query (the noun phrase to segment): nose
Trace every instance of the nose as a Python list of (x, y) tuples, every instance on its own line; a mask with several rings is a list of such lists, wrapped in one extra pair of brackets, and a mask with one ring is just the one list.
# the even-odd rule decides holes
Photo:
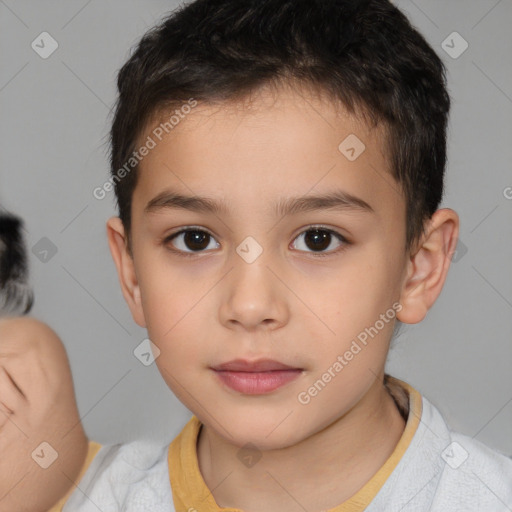
[(221, 323), (231, 329), (239, 329), (244, 331), (267, 330), (273, 330), (283, 326), (288, 321), (289, 313), (289, 306), (287, 302), (287, 288), (277, 276), (278, 272), (270, 267), (268, 259), (261, 254), (255, 262), (247, 263), (235, 253), (234, 258), (234, 267), (226, 277), (222, 299), (219, 311)]

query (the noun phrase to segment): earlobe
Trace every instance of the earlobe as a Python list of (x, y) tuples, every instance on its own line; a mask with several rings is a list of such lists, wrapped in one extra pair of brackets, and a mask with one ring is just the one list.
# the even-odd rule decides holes
[(440, 209), (435, 212), (430, 220), (426, 232), (415, 251), (410, 257), (407, 267), (407, 275), (402, 287), (400, 302), (403, 306), (401, 311), (397, 313), (397, 319), (405, 323), (413, 324), (422, 321), (442, 290), (456, 245), (459, 231), (459, 219), (457, 213), (450, 209)]
[(126, 238), (123, 224), (119, 217), (112, 217), (107, 222), (107, 235), (110, 251), (116, 267), (123, 295), (130, 309), (134, 321), (141, 327), (146, 327), (146, 324), (143, 312), (140, 289), (135, 270), (133, 259), (127, 248)]

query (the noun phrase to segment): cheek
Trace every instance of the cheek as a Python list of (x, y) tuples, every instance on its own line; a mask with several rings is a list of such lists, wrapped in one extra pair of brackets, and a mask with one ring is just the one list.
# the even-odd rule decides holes
[[(311, 306), (311, 310), (318, 314), (316, 336), (322, 340), (323, 364), (335, 361), (337, 356), (347, 353), (353, 371), (358, 367), (377, 367), (379, 361), (385, 357), (389, 340), (392, 334), (396, 312), (392, 307), (400, 295), (393, 288), (393, 270), (385, 258), (375, 259), (373, 251), (362, 252), (345, 259), (344, 264), (326, 281), (325, 286), (319, 286), (314, 294), (309, 293), (307, 304)], [(383, 321), (381, 315), (387, 315)]]
[(148, 324), (148, 336), (158, 348), (160, 352), (155, 362), (163, 378), (175, 394), (180, 398), (183, 388), (192, 389), (199, 373), (206, 367), (205, 358), (205, 351), (202, 345), (201, 326), (190, 315), (184, 316), (179, 314), (175, 317), (168, 315), (156, 319), (154, 314), (152, 319)]
[(137, 277), (140, 289), (142, 305), (148, 326), (148, 330), (151, 329), (156, 338), (162, 338), (193, 306), (194, 300), (195, 293), (193, 281), (189, 281), (179, 276), (179, 273), (157, 258), (147, 256), (138, 259)]
[(205, 292), (202, 285), (196, 281), (183, 277), (177, 277), (175, 272), (170, 272), (153, 265), (151, 271), (144, 272), (144, 277), (139, 280), (143, 310), (146, 321), (149, 338), (160, 349), (160, 356), (157, 360), (157, 364), (163, 364), (169, 371), (178, 372), (189, 371), (201, 361), (201, 352), (200, 342), (202, 334), (205, 330), (204, 322), (201, 321), (205, 314), (203, 307), (208, 303), (200, 300)]
[(328, 275), (323, 276), (321, 281), (317, 281), (316, 290), (311, 289), (311, 281), (301, 292), (303, 296), (307, 298), (306, 303), (314, 302), (315, 309), (324, 318), (327, 325), (339, 328), (343, 327), (342, 331), (335, 333), (339, 335), (344, 332), (351, 335), (347, 330), (354, 326), (364, 326), (366, 320), (374, 314), (387, 294), (385, 280), (385, 270), (380, 262), (360, 251), (344, 259), (338, 267), (330, 270)]

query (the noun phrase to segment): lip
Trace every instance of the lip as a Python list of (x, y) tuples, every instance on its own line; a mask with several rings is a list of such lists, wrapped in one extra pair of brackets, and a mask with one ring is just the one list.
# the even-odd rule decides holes
[(255, 361), (250, 361), (238, 359), (212, 367), (219, 379), (226, 385), (232, 389), (243, 394), (254, 395), (269, 393), (298, 378), (302, 373), (303, 369), (292, 367), (271, 359), (262, 359)]
[(242, 359), (237, 359), (212, 367), (213, 370), (220, 371), (247, 372), (263, 372), (283, 370), (302, 370), (302, 368), (293, 367), (271, 359), (261, 359), (253, 361), (250, 361)]

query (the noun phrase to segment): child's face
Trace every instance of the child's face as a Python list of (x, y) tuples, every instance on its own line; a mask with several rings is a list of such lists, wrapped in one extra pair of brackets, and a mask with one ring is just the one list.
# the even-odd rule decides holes
[[(382, 373), (408, 266), (405, 251), (405, 202), (388, 170), (382, 133), (335, 111), (333, 105), (282, 90), (276, 101), (267, 93), (254, 97), (251, 112), (233, 105), (218, 107), (198, 106), (143, 159), (132, 205), (133, 270), (129, 302), (136, 322), (147, 327), (150, 339), (161, 351), (155, 362), (169, 387), (193, 413), (230, 442), (241, 445), (251, 442), (262, 448), (289, 446), (324, 428), (358, 404)], [(266, 357), (299, 369), (292, 380), (272, 391), (252, 394), (237, 391), (225, 385), (213, 367), (235, 359), (255, 360)], [(348, 194), (370, 205), (371, 210), (356, 206), (299, 210), (285, 215), (276, 212), (275, 205), (332, 193)], [(223, 203), (228, 211), (211, 212), (204, 209), (170, 207), (166, 194), (207, 197), (212, 203)], [(343, 155), (338, 146), (353, 133), (366, 147), (354, 161), (361, 148), (349, 139)], [(167, 239), (187, 226), (202, 232)], [(345, 244), (327, 230), (338, 233), (350, 242)], [(321, 226), (319, 233), (308, 231)]]

